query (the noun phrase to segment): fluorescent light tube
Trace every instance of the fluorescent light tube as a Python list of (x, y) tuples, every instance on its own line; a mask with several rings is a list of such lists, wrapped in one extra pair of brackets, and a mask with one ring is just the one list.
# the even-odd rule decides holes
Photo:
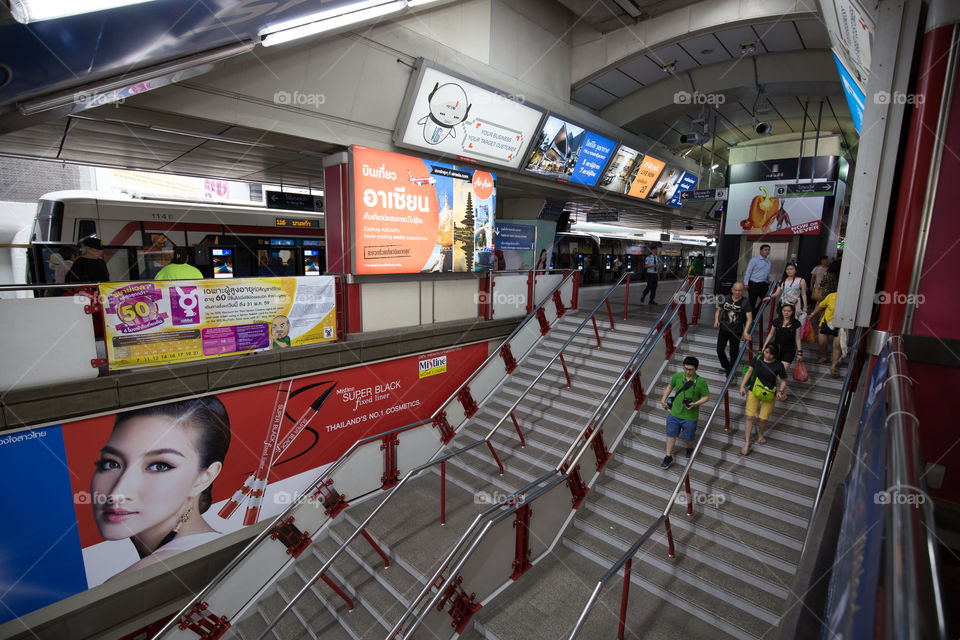
[[(394, 0), (385, 3), (380, 0), (375, 1), (371, 0), (319, 13), (293, 21), (274, 25), (261, 32), (261, 44), (266, 47), (321, 33), (379, 17), (402, 10), (407, 6), (405, 0)], [(345, 8), (348, 12), (344, 13)]]
[(15, 20), (24, 24), (115, 8), (148, 2), (153, 0), (84, 0), (80, 3), (76, 0), (10, 0), (10, 11)]

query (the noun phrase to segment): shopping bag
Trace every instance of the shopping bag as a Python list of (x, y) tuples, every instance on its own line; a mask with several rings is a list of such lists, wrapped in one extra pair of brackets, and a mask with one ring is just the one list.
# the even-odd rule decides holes
[(801, 329), (801, 341), (808, 343), (813, 343), (817, 340), (814, 334), (813, 328), (808, 318), (804, 320), (803, 325)]
[(798, 360), (793, 372), (793, 376), (796, 381), (801, 382), (807, 382), (809, 378), (807, 370), (802, 360)]

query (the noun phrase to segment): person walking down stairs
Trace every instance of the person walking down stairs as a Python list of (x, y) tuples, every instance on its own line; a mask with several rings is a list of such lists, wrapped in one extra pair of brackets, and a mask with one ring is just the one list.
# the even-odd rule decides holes
[[(683, 362), (683, 371), (674, 374), (662, 395), (661, 404), (668, 412), (666, 424), (666, 439), (665, 456), (660, 466), (664, 469), (669, 468), (673, 462), (673, 450), (678, 436), (685, 442), (687, 457), (692, 454), (696, 428), (699, 415), (699, 407), (710, 399), (709, 392), (706, 381), (696, 373), (700, 362), (694, 356), (687, 356)], [(676, 390), (674, 396), (668, 399), (672, 390)]]
[(774, 343), (765, 346), (762, 353), (757, 355), (744, 375), (739, 388), (741, 396), (746, 396), (745, 421), (745, 445), (740, 451), (740, 455), (748, 455), (750, 451), (751, 437), (754, 419), (759, 418), (757, 425), (757, 444), (766, 444), (764, 433), (777, 399), (786, 400), (787, 379), (784, 366), (780, 359), (780, 346)]

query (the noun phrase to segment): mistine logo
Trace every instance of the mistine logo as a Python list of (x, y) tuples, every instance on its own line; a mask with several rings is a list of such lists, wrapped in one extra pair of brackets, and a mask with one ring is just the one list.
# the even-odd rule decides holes
[(387, 170), (385, 163), (378, 167), (370, 167), (364, 163), (362, 166), (362, 175), (370, 177), (391, 180), (397, 180), (397, 173), (392, 171)]

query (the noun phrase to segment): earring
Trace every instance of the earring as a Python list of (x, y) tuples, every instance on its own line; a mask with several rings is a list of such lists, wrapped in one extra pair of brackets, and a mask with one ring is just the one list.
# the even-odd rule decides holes
[(173, 533), (177, 533), (181, 528), (188, 520), (190, 515), (192, 512), (192, 506), (191, 506), (180, 516), (179, 521), (175, 528), (173, 529)]

